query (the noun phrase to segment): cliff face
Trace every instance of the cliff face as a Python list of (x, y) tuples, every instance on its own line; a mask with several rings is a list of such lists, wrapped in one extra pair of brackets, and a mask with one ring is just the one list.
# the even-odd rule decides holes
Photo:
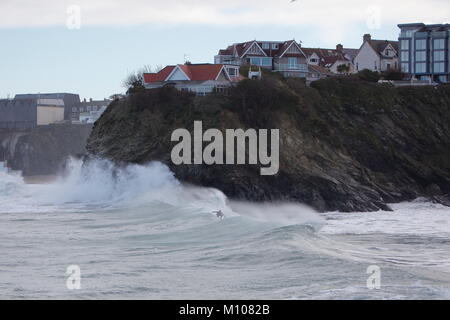
[(28, 130), (0, 130), (0, 161), (7, 160), (9, 167), (14, 170), (21, 170), (24, 176), (43, 175), (51, 175), (58, 174), (63, 168), (66, 161), (69, 156), (80, 157), (84, 155), (86, 151), (85, 148), (87, 139), (92, 129), (92, 125), (51, 125)]
[[(284, 200), (305, 202), (320, 210), (365, 211), (388, 209), (387, 203), (414, 199), (419, 196), (431, 196), (444, 202), (450, 189), (450, 86), (414, 88), (398, 88), (347, 78), (320, 80), (307, 89), (298, 79), (280, 79), (267, 77), (261, 81), (243, 81), (226, 96), (214, 95), (206, 97), (197, 97), (168, 88), (139, 92), (123, 100), (114, 102), (95, 125), (86, 148), (91, 154), (121, 162), (143, 163), (154, 160), (165, 162), (180, 180), (195, 184), (218, 188), (231, 198), (261, 201)], [(192, 132), (194, 120), (203, 120), (203, 130), (216, 127), (220, 130), (242, 128), (280, 129), (280, 170), (276, 176), (260, 176), (258, 165), (173, 165), (170, 159), (171, 148), (176, 144), (170, 141), (172, 131), (178, 128), (186, 128)]]

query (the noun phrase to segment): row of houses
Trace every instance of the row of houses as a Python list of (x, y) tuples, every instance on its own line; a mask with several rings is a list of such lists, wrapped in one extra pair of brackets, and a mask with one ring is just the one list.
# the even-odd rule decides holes
[(38, 94), (18, 94), (12, 99), (0, 99), (0, 129), (28, 129), (51, 124), (72, 122), (73, 123), (93, 123), (97, 120), (111, 101), (106, 99), (97, 101), (91, 99), (88, 101), (85, 99), (81, 102), (78, 94), (66, 93), (40, 93)]
[(300, 42), (294, 40), (282, 41), (259, 41), (255, 40), (232, 44), (220, 50), (214, 58), (214, 64), (193, 64), (187, 63), (183, 65), (169, 66), (156, 73), (150, 73), (144, 74), (144, 87), (151, 88), (166, 86), (174, 86), (181, 90), (193, 91), (200, 96), (216, 90), (220, 91), (243, 78), (240, 74), (240, 67), (250, 67), (247, 78), (256, 78), (261, 76), (261, 68), (278, 73), (286, 77), (297, 77), (304, 78), (309, 82), (335, 75), (348, 75), (367, 69), (375, 72), (402, 71), (410, 78), (438, 82), (450, 82), (449, 54), (450, 40), (450, 24), (444, 24), (426, 25), (422, 23), (398, 25), (401, 32), (398, 40), (386, 40), (372, 39), (371, 34), (364, 34), (360, 48), (347, 48), (339, 43), (334, 49), (314, 48), (302, 47)]

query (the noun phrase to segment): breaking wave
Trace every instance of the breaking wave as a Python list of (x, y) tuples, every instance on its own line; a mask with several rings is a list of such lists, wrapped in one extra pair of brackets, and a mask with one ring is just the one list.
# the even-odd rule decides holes
[(152, 162), (145, 165), (131, 164), (119, 167), (109, 160), (101, 159), (95, 159), (84, 163), (80, 160), (69, 159), (65, 174), (52, 183), (37, 186), (25, 184), (19, 174), (12, 174), (1, 173), (0, 188), (0, 198), (9, 203), (8, 212), (27, 211), (27, 203), (30, 210), (34, 211), (40, 208), (44, 211), (53, 210), (58, 211), (85, 210), (107, 210), (115, 208), (138, 207), (153, 205), (167, 205), (210, 213), (214, 211), (221, 210), (227, 217), (242, 216), (248, 219), (264, 222), (272, 222), (279, 225), (306, 224), (318, 229), (323, 221), (310, 207), (298, 204), (258, 204), (246, 202), (230, 202), (221, 191), (211, 188), (197, 187), (180, 183), (167, 166), (159, 162)]

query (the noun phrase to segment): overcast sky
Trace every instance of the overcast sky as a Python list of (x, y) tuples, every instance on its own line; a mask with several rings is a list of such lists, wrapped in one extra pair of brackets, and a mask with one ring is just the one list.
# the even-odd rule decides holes
[(144, 65), (161, 65), (183, 63), (185, 54), (191, 62), (213, 62), (213, 57), (217, 50), (231, 43), (255, 39), (262, 40), (286, 40), (295, 38), (307, 47), (334, 47), (338, 42), (347, 47), (360, 48), (363, 33), (371, 33), (374, 38), (395, 40), (398, 35), (397, 23), (414, 22), (437, 23), (450, 22), (450, 0), (381, 0), (377, 1), (351, 0), (342, 1), (330, 0), (313, 1), (267, 0), (229, 0), (225, 1), (207, 0), (69, 0), (0, 0), (0, 97), (29, 92), (77, 92), (83, 97), (102, 98), (124, 90), (121, 86), (121, 82), (128, 72)]

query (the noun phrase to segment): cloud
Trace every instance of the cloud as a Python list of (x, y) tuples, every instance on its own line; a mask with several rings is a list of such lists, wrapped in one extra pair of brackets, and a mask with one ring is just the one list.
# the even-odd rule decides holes
[(225, 1), (210, 0), (54, 0), (0, 0), (0, 28), (38, 27), (55, 26), (65, 26), (69, 17), (67, 11), (70, 6), (75, 5), (81, 8), (81, 26), (120, 26), (150, 24), (169, 26), (184, 24), (230, 26), (314, 26), (324, 30), (328, 29), (333, 33), (341, 33), (345, 31), (345, 27), (357, 23), (365, 23), (373, 14), (373, 8), (379, 8), (380, 22), (417, 22), (421, 21), (439, 23), (445, 22), (450, 14), (450, 6), (448, 0), (398, 0), (394, 2), (390, 0), (379, 0), (373, 1), (351, 0), (344, 1), (324, 0), (318, 2), (299, 0), (292, 2), (288, 0), (229, 0)]

